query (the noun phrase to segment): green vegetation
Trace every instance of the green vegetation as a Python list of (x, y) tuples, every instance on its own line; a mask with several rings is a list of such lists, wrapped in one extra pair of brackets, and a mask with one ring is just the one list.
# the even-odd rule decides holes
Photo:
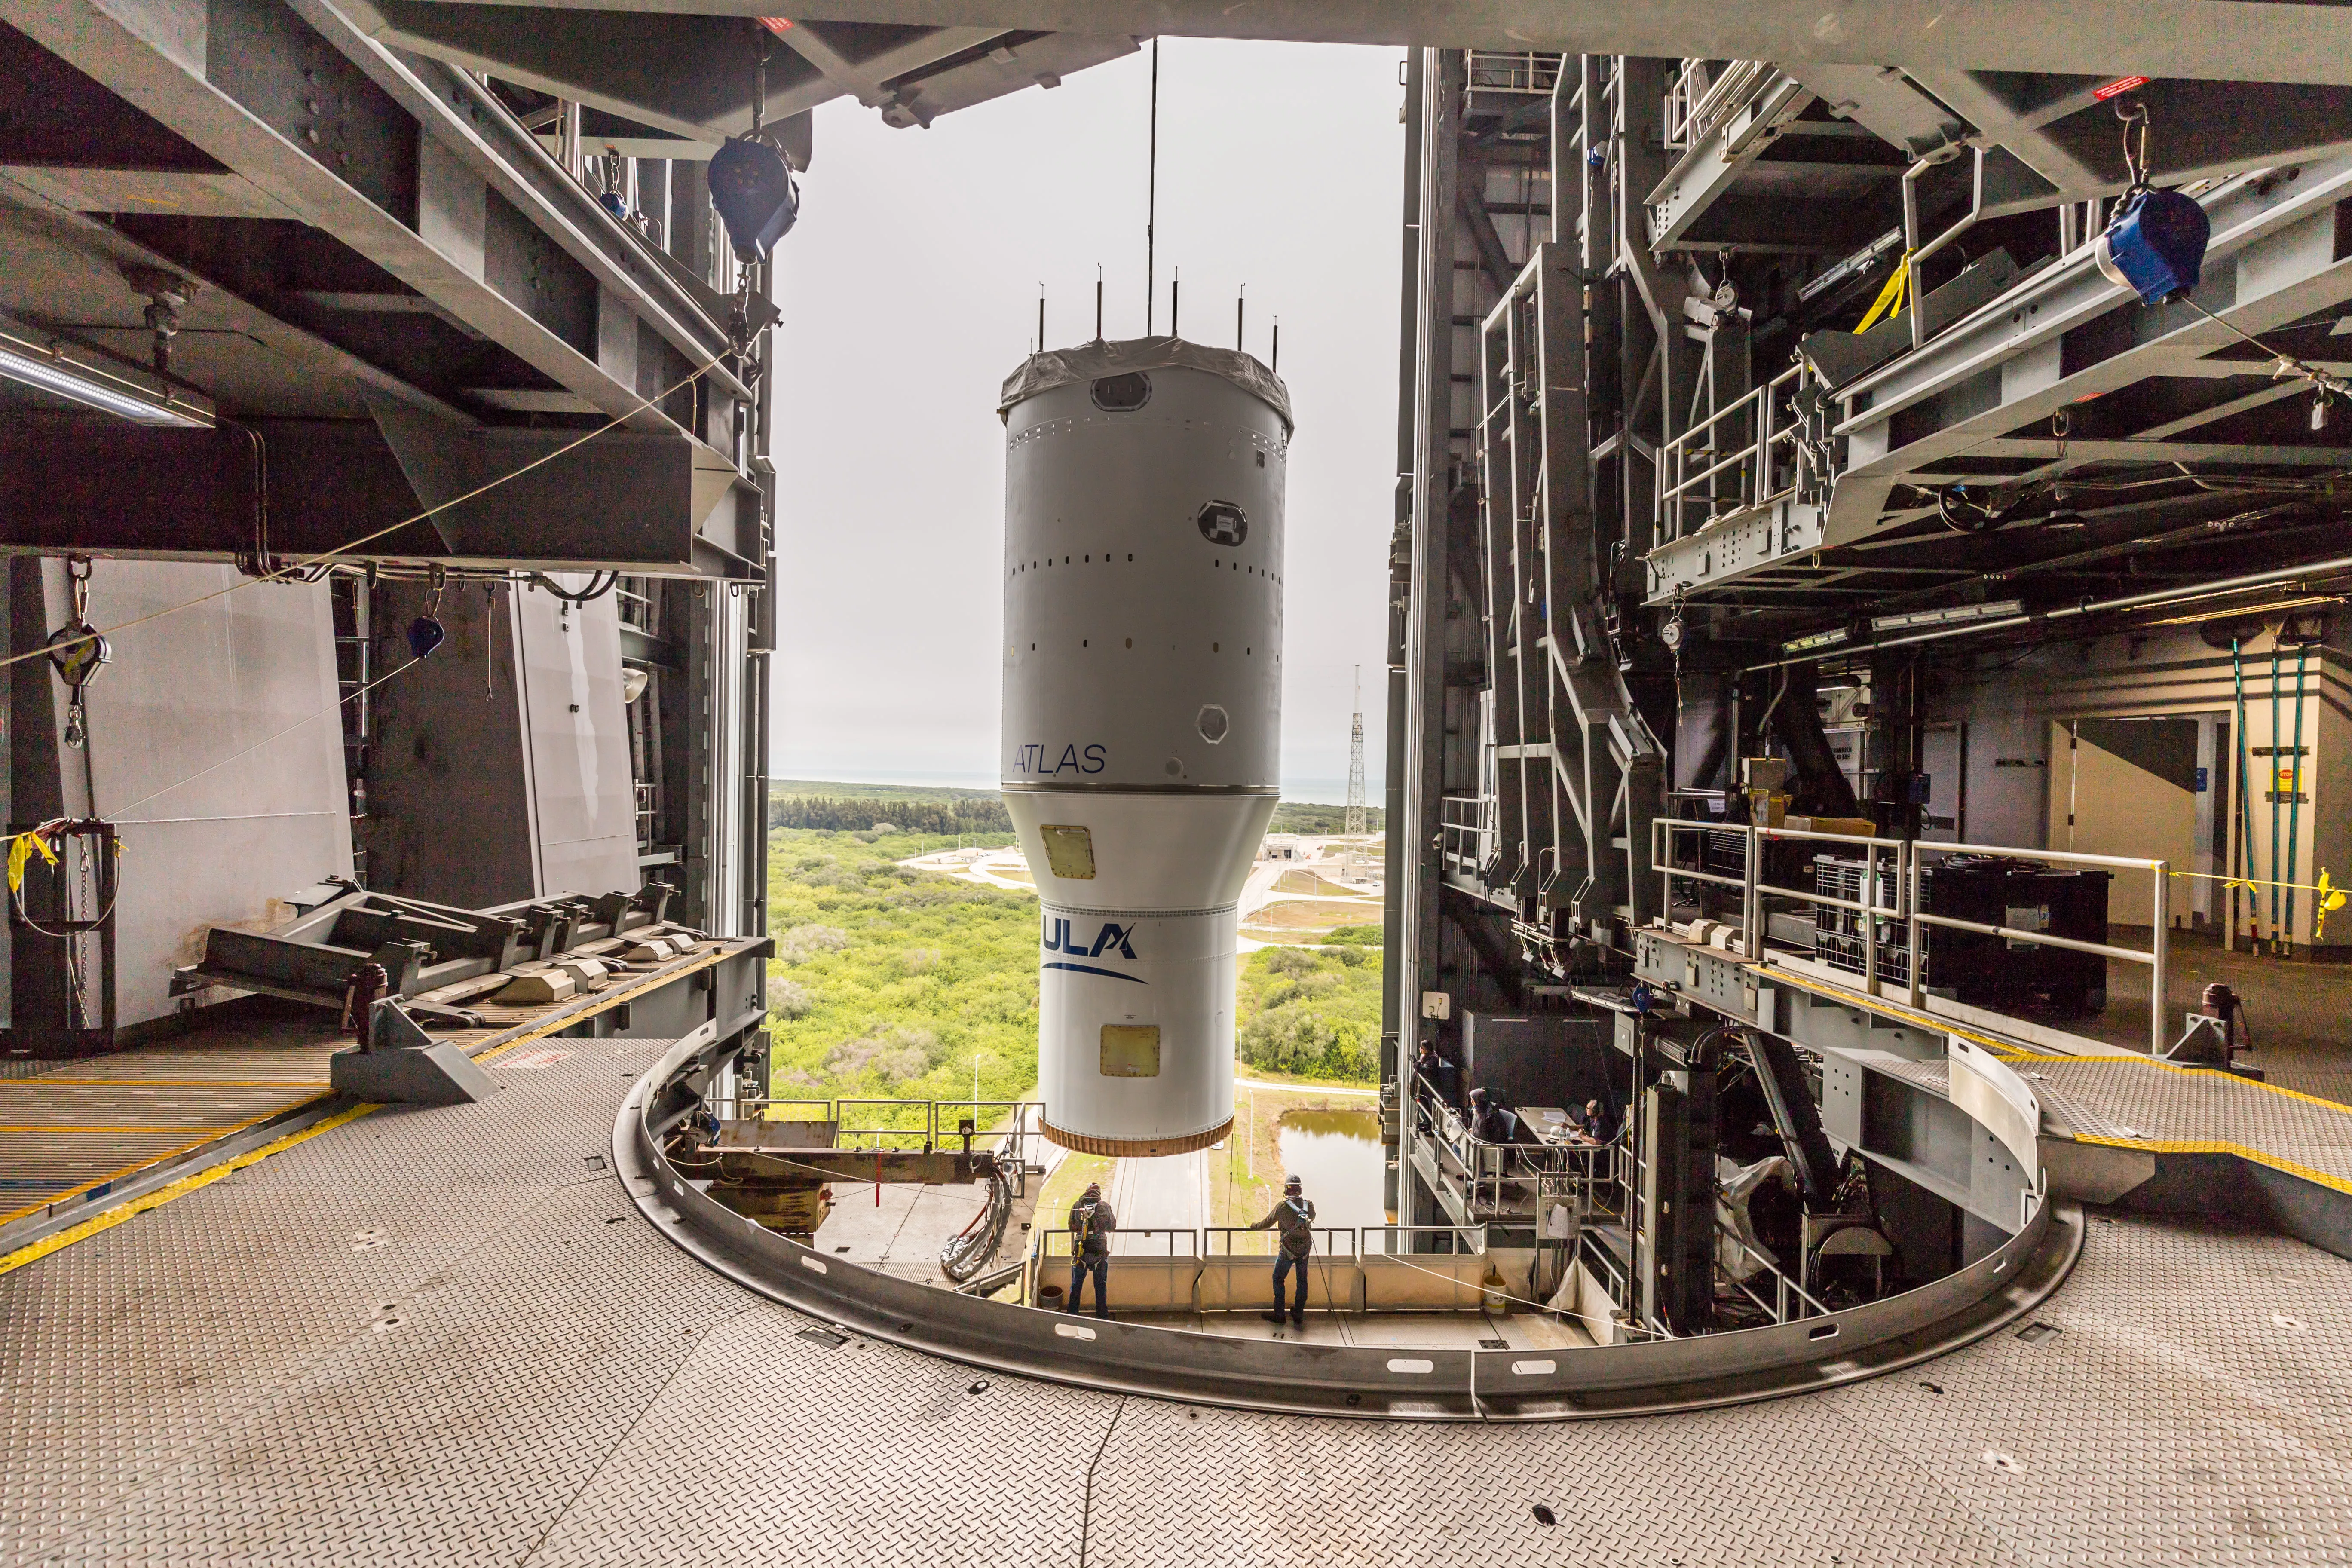
[(1328, 954), (1287, 946), (1252, 953), (1242, 969), (1236, 1016), (1239, 1057), (1247, 1066), (1288, 1075), (1364, 1084), (1377, 1080), (1381, 1013), (1381, 958), (1377, 950), (1348, 942)]
[[(1036, 1082), (1036, 902), (1034, 893), (982, 886), (895, 862), (974, 840), (972, 827), (874, 834), (875, 822), (914, 827), (921, 807), (961, 819), (978, 807), (1003, 814), (994, 793), (783, 782), (772, 786), (771, 811), (843, 807), (845, 826), (780, 827), (771, 833), (771, 924), (779, 950), (770, 972), (771, 1093), (780, 1099), (959, 1100), (970, 1097), (977, 1056), (982, 1100), (1010, 1100), (1029, 1094)], [(1320, 940), (1339, 951), (1267, 950), (1244, 962), (1236, 1012), (1242, 1060), (1258, 1072), (1367, 1084), (1376, 1079), (1381, 1012), (1379, 926), (1344, 925)], [(982, 847), (1010, 845), (1010, 832), (980, 830)]]
[[(1339, 835), (1345, 829), (1346, 806), (1316, 803), (1282, 802), (1276, 808), (1267, 831), (1276, 833)], [(1383, 830), (1384, 809), (1368, 806), (1366, 814), (1368, 830), (1376, 835)]]
[(883, 796), (771, 795), (767, 825), (772, 828), (820, 829), (869, 833), (877, 825), (887, 825), (904, 833), (961, 836), (1011, 833), (1011, 821), (1000, 797), (991, 796), (945, 801), (930, 801)]
[[(914, 833), (949, 834), (1009, 833), (1012, 827), (998, 791), (939, 787), (827, 783), (821, 781), (770, 781), (768, 826), (864, 831), (881, 822)], [(1345, 807), (1286, 802), (1277, 805), (1269, 831), (1279, 833), (1337, 834), (1343, 830)], [(1380, 832), (1381, 813), (1376, 809), (1367, 812), (1371, 832)]]
[[(971, 1096), (976, 1054), (982, 1100), (1009, 1100), (1024, 1096), (1036, 1081), (1036, 908), (1034, 897), (899, 867), (894, 861), (956, 845), (952, 837), (783, 829), (771, 834), (771, 930), (778, 933), (778, 958), (770, 967), (771, 1093), (780, 1099), (860, 1098), (952, 1100)], [(993, 846), (1011, 842), (1008, 833), (986, 840)]]
[(1000, 792), (992, 788), (975, 789), (925, 785), (898, 785), (839, 782), (772, 779), (769, 784), (770, 800), (814, 796), (834, 797), (887, 798), (894, 801), (936, 803), (1002, 799)]

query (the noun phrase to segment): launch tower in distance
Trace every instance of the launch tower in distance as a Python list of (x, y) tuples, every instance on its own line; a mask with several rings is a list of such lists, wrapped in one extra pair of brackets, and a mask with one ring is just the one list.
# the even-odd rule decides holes
[(1366, 833), (1366, 789), (1363, 726), (1360, 700), (1360, 666), (1356, 666), (1355, 692), (1351, 725), (1348, 790), (1346, 805), (1345, 832), (1352, 837)]

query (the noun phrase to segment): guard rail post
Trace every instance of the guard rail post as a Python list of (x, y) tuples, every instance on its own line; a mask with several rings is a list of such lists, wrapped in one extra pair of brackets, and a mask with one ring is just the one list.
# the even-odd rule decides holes
[(1877, 846), (1871, 844), (1864, 849), (1864, 867), (1862, 902), (1864, 906), (1861, 921), (1864, 943), (1865, 993), (1874, 997), (1882, 994), (1877, 941), (1878, 875)]
[(1748, 963), (1757, 962), (1762, 950), (1757, 927), (1760, 917), (1760, 902), (1758, 891), (1763, 840), (1761, 831), (1751, 824), (1746, 831), (1741, 913), (1742, 955)]
[(2168, 939), (2169, 862), (2155, 861), (2152, 870), (2152, 934), (2150, 1057), (2162, 1057), (2167, 1046), (2165, 1018)]
[(1904, 839), (1898, 850), (1898, 877), (1901, 884), (1907, 953), (1906, 1003), (1916, 1009), (1924, 1006), (1924, 980), (1925, 960), (1923, 936), (1919, 918), (1921, 877), (1916, 839)]

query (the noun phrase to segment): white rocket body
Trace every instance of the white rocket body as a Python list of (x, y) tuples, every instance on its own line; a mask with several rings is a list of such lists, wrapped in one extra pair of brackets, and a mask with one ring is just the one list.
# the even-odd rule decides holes
[(1041, 1087), (1047, 1136), (1073, 1150), (1129, 1156), (1180, 1153), (1223, 1139), (1232, 1124), (1238, 901), (1278, 796), (1283, 505), (1289, 413), (1280, 384), (1248, 356), (1159, 338), (1035, 355), (1008, 382), (1003, 789), (1040, 894)]

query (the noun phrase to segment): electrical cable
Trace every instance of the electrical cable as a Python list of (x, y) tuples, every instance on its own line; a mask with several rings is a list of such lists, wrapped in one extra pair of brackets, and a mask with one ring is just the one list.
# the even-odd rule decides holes
[(587, 604), (602, 597), (613, 591), (621, 574), (616, 570), (602, 574), (601, 585), (596, 580), (599, 574), (592, 574), (590, 586), (578, 592), (568, 591), (559, 586), (545, 574), (534, 572), (526, 574), (526, 579), (543, 588), (556, 597), (574, 605)]
[(2271, 373), (2274, 381), (2293, 374), (2312, 385), (2323, 409), (2329, 395), (2352, 398), (2352, 382), (2267, 344), (2259, 338), (2209, 310), (2185, 290), (2173, 296), (2199, 314), (2274, 359)]
[(0, 659), (0, 668), (34, 658), (46, 658), (58, 649), (115, 634), (194, 608), (259, 583), (300, 580), (299, 574), (355, 549), (423, 521), (509, 482), (579, 447), (688, 386), (736, 352), (731, 344), (668, 387), (638, 400), (636, 406), (511, 471), (487, 481), (460, 495), (291, 565), (239, 581), (198, 597), (101, 629), (87, 637), (51, 647), (47, 646)]

